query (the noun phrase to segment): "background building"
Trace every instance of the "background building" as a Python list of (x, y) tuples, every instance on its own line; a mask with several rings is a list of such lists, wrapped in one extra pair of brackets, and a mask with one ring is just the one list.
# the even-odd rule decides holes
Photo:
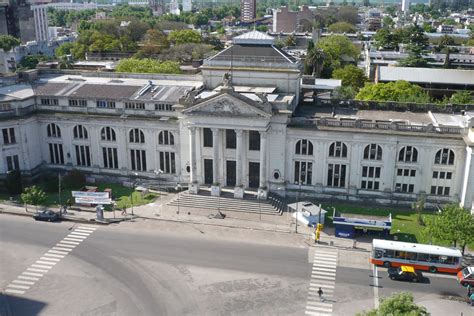
[(256, 17), (256, 0), (241, 0), (241, 21), (244, 22), (249, 22), (253, 21)]

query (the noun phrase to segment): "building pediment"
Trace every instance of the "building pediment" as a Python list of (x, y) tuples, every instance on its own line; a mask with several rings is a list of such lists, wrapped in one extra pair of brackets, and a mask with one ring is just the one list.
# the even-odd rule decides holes
[(202, 101), (183, 111), (184, 114), (192, 116), (207, 116), (240, 117), (271, 118), (271, 104), (260, 104), (236, 93), (224, 93), (202, 100)]

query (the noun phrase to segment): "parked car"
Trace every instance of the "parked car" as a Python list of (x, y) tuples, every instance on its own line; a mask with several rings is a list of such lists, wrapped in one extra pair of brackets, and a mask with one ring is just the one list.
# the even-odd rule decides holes
[(458, 272), (457, 277), (457, 278), (459, 282), (462, 286), (465, 286), (469, 285), (474, 286), (474, 266), (469, 266)]
[(388, 270), (388, 275), (391, 280), (398, 280), (403, 281), (418, 282), (422, 280), (423, 279), (423, 275), (420, 271), (416, 271), (413, 267), (409, 266), (400, 266), (402, 267), (390, 268)]
[(59, 215), (55, 212), (50, 210), (44, 210), (46, 211), (42, 211), (34, 215), (33, 218), (38, 221), (47, 221), (51, 222), (56, 221), (59, 219)]

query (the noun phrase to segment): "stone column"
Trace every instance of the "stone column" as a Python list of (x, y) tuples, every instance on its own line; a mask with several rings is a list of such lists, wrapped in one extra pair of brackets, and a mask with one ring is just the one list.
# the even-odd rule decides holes
[(220, 196), (220, 184), (216, 185), (219, 181), (219, 129), (215, 128), (212, 128), (213, 144), (213, 183), (211, 189), (211, 195), (214, 196)]
[(461, 197), (461, 201), (460, 205), (470, 210), (471, 210), (471, 214), (474, 214), (474, 172), (474, 151), (473, 147), (467, 146), (466, 149), (466, 156), (464, 170), (464, 176), (462, 184)]
[(244, 190), (242, 182), (242, 175), (243, 171), (242, 167), (243, 161), (242, 162), (243, 148), (243, 130), (235, 130), (236, 136), (236, 186), (234, 190), (234, 197), (237, 198), (243, 198), (244, 194)]
[(258, 197), (261, 199), (266, 199), (267, 197), (267, 177), (266, 158), (267, 149), (266, 146), (266, 132), (260, 132), (260, 180), (258, 192)]
[(190, 176), (189, 193), (193, 194), (197, 194), (199, 190), (199, 185), (197, 179), (197, 171), (196, 150), (197, 143), (196, 138), (196, 128), (194, 127), (189, 127), (190, 139), (189, 137), (190, 157)]

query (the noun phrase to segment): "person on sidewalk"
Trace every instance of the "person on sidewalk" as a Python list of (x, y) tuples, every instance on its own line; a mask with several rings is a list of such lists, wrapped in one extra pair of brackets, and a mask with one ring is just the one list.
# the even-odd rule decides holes
[(470, 297), (470, 302), (471, 306), (474, 306), (474, 293), (472, 293)]
[(323, 295), (323, 291), (321, 287), (319, 287), (318, 292), (317, 292), (319, 296), (320, 300), (324, 300)]
[(127, 211), (125, 207), (122, 209), (121, 215), (124, 216), (128, 215), (127, 214)]

